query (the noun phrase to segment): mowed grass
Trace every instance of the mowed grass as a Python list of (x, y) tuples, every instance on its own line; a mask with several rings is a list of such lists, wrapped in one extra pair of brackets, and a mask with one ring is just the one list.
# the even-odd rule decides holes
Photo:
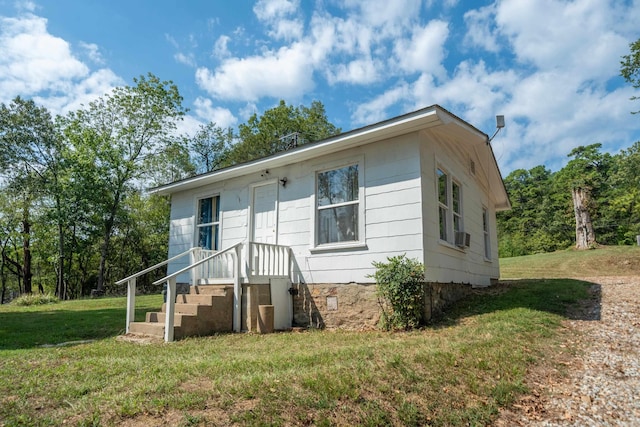
[(605, 246), (597, 249), (583, 251), (569, 250), (518, 257), (500, 259), (501, 279), (521, 278), (570, 278), (612, 276), (631, 276), (638, 275), (640, 271), (640, 246)]
[[(506, 406), (527, 391), (525, 377), (528, 369), (558, 352), (564, 333), (560, 325), (567, 307), (587, 296), (588, 283), (574, 280), (520, 281), (503, 291), (482, 293), (461, 301), (438, 323), (417, 331), (393, 333), (371, 332), (315, 331), (264, 335), (232, 334), (188, 339), (168, 344), (141, 345), (115, 340), (125, 319), (125, 298), (67, 302), (35, 308), (0, 307), (0, 425), (219, 425), (409, 425), (458, 426), (491, 424), (501, 406)], [(44, 348), (39, 344), (97, 338), (94, 343)], [(140, 297), (140, 305), (162, 302), (156, 297)]]

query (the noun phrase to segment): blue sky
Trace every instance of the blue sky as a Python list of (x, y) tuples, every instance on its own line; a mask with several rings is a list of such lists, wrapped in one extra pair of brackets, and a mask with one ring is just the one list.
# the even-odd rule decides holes
[(281, 98), (294, 106), (322, 100), (330, 120), (345, 131), (437, 103), (491, 135), (494, 130), (496, 113), (506, 115), (506, 127), (492, 143), (503, 174), (543, 164), (556, 171), (568, 160), (566, 156), (573, 147), (599, 142), (612, 154), (640, 139), (640, 117), (629, 114), (640, 106), (628, 99), (639, 94), (619, 76), (620, 58), (640, 36), (640, 0), (475, 0), (257, 0), (215, 1), (121, 0), (0, 0), (0, 102), (7, 103), (17, 95), (34, 100), (59, 115), (75, 109), (121, 84), (131, 84), (134, 77), (150, 72), (177, 84), (190, 111), (180, 130), (191, 134), (200, 124), (212, 121), (223, 127), (244, 123), (250, 115), (275, 106)]

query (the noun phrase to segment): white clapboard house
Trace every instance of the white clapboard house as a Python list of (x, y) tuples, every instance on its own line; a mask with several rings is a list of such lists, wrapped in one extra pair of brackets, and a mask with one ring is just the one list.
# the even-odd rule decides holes
[[(217, 313), (224, 313), (224, 320), (212, 315), (205, 328), (239, 331), (255, 329), (260, 305), (272, 305), (275, 329), (286, 329), (294, 325), (304, 326), (355, 327), (374, 324), (377, 314), (372, 262), (403, 254), (425, 263), (425, 281), (434, 284), (454, 284), (464, 287), (487, 286), (500, 276), (495, 212), (510, 209), (510, 202), (487, 135), (436, 104), (420, 110), (253, 161), (199, 175), (152, 189), (152, 193), (171, 197), (171, 208), (167, 282), (169, 303), (162, 312), (147, 315), (147, 325), (132, 323), (132, 313), (127, 316), (127, 332), (159, 333), (169, 340), (179, 336), (208, 333), (189, 318), (198, 316), (199, 305), (218, 303)], [(135, 305), (135, 276), (119, 281), (130, 283), (129, 308)], [(174, 305), (176, 286), (196, 298), (180, 294)]]

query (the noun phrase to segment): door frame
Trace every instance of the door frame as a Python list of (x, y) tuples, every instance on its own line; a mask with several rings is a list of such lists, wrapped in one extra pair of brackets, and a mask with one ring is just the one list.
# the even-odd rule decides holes
[(248, 226), (248, 238), (250, 242), (254, 242), (254, 216), (255, 194), (256, 188), (268, 185), (276, 185), (275, 198), (275, 207), (274, 205), (275, 214), (274, 218), (275, 224), (275, 239), (274, 244), (278, 244), (279, 202), (279, 187), (277, 178), (257, 183), (250, 184), (249, 189), (249, 193)]

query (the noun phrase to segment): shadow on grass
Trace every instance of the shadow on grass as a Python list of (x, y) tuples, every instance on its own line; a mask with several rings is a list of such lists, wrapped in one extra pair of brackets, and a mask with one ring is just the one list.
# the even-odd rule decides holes
[(601, 320), (601, 284), (572, 279), (525, 279), (518, 280), (500, 281), (497, 285), (480, 289), (475, 289), (471, 295), (449, 306), (440, 318), (435, 321), (434, 326), (457, 323), (463, 318), (475, 315), (520, 308), (551, 313), (562, 316), (568, 319), (590, 321)]
[[(125, 326), (126, 312), (124, 308), (97, 308), (82, 310), (69, 310), (59, 309), (55, 306), (48, 309), (44, 307), (38, 310), (33, 310), (0, 312), (0, 350), (26, 349), (74, 341), (102, 339), (119, 335), (124, 333)], [(145, 309), (136, 309), (136, 320), (144, 320)]]

